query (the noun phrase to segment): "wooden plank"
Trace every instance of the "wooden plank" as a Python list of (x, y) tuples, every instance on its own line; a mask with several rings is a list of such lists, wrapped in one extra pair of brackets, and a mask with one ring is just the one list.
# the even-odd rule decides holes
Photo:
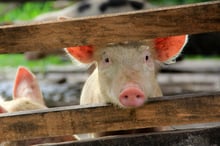
[(75, 19), (59, 22), (47, 22), (34, 24), (15, 26), (0, 26), (0, 53), (14, 53), (37, 50), (40, 51), (51, 51), (71, 46), (86, 45), (92, 45), (101, 46), (107, 43), (115, 43), (123, 41), (134, 41), (172, 35), (188, 34), (192, 34), (205, 32), (220, 31), (220, 1), (212, 1), (214, 2), (209, 2), (194, 4), (147, 10), (146, 10), (121, 14), (115, 14), (96, 17), (82, 18)]
[(142, 128), (166, 126), (171, 125), (179, 125), (197, 123), (220, 122), (220, 92), (209, 94), (194, 94), (153, 98), (149, 99), (148, 103), (141, 107), (136, 109), (122, 109), (112, 106), (101, 105), (97, 106), (74, 106), (58, 108), (53, 108), (46, 110), (40, 110), (16, 113), (0, 114), (0, 141), (11, 140), (21, 140), (25, 139), (45, 137), (49, 136), (52, 137), (64, 135), (69, 135), (81, 133), (97, 132), (121, 130), (125, 130)]
[(37, 146), (92, 146), (143, 146), (219, 146), (220, 144), (220, 127), (216, 127), (214, 128), (203, 129), (195, 130), (186, 130), (167, 132), (153, 133), (147, 134), (129, 135), (113, 137), (101, 138), (83, 141), (69, 142), (57, 144), (41, 144)]

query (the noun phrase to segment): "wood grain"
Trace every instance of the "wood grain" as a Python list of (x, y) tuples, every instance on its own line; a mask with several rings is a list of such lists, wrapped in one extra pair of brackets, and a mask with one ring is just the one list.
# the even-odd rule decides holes
[(201, 129), (193, 130), (183, 130), (179, 131), (163, 132), (152, 133), (146, 134), (126, 135), (122, 136), (112, 137), (101, 138), (84, 141), (69, 142), (52, 144), (41, 144), (37, 146), (219, 146), (220, 144), (220, 127), (216, 127), (214, 128)]
[(72, 46), (85, 45), (94, 45), (99, 47), (108, 43), (115, 43), (125, 41), (134, 41), (159, 37), (184, 34), (192, 34), (206, 32), (220, 31), (220, 1), (212, 1), (214, 2), (209, 2), (179, 6), (132, 12), (127, 13), (85, 18), (74, 19), (65, 21), (48, 22), (16, 26), (0, 26), (0, 53), (14, 53), (37, 50), (46, 52)]
[(151, 98), (143, 107), (135, 109), (121, 109), (116, 107), (103, 105), (85, 106), (74, 106), (57, 108), (53, 108), (45, 110), (40, 110), (24, 112), (3, 114), (0, 115), (0, 141), (11, 140), (20, 140), (34, 138), (62, 136), (63, 135), (69, 135), (81, 133), (97, 132), (121, 130), (137, 129), (139, 128), (158, 127), (172, 125), (177, 125), (197, 123), (218, 122), (220, 121), (220, 92), (209, 94), (194, 94), (174, 96), (167, 96), (155, 98)]

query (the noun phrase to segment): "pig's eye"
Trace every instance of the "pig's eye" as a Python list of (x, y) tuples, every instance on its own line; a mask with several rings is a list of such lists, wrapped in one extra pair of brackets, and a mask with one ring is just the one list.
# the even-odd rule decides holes
[(105, 58), (104, 61), (105, 63), (109, 63), (110, 61), (110, 59), (109, 58)]
[(111, 63), (111, 59), (109, 55), (105, 52), (103, 52), (102, 56), (102, 60), (103, 64), (108, 65)]
[(147, 54), (145, 57), (146, 62), (147, 60), (148, 62), (149, 57)]

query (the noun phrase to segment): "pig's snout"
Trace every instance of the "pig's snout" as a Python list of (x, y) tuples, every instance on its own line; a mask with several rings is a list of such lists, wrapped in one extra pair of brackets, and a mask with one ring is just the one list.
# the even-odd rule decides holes
[(120, 103), (126, 107), (138, 107), (144, 104), (145, 100), (145, 96), (143, 92), (143, 90), (142, 92), (139, 88), (135, 87), (129, 87), (127, 88), (126, 88), (120, 93), (119, 98)]

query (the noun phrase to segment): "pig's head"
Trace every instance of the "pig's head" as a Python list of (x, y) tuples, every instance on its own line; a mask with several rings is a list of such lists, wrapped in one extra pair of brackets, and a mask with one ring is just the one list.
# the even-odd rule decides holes
[(98, 75), (98, 79), (100, 91), (102, 97), (107, 99), (106, 101), (120, 106), (121, 107), (137, 107), (143, 105), (147, 98), (150, 97), (161, 96), (162, 94), (159, 86), (156, 80), (156, 71), (155, 67), (157, 62), (171, 63), (180, 53), (185, 43), (186, 43), (187, 37), (185, 36), (170, 37), (140, 42), (133, 42), (123, 43), (108, 45), (103, 48), (97, 48), (90, 46), (82, 46), (76, 47), (66, 48), (66, 52), (72, 57), (83, 63), (89, 63), (96, 62)]
[(2, 102), (0, 108), (0, 112), (12, 112), (19, 111), (30, 110), (46, 108), (46, 106), (44, 102), (43, 97), (41, 92), (36, 78), (27, 68), (23, 67), (19, 67), (17, 71), (14, 83), (13, 92), (13, 100), (4, 102)]

